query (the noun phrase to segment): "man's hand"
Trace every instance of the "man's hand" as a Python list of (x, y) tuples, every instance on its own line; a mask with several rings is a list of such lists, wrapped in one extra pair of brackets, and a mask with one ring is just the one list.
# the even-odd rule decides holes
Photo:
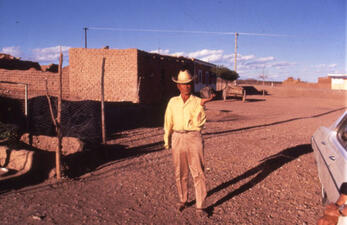
[(341, 216), (340, 215), (339, 210), (338, 212), (338, 207), (335, 205), (337, 204), (331, 203), (327, 205), (324, 211), (324, 215), (332, 216), (337, 217)]
[(201, 99), (201, 106), (204, 106), (206, 102), (211, 101), (216, 95), (213, 93), (212, 93), (209, 98), (205, 98)]
[(317, 225), (336, 225), (338, 221), (338, 217), (334, 216), (325, 215), (319, 219)]
[(333, 203), (327, 205), (324, 211), (324, 216), (319, 219), (317, 224), (320, 225), (336, 225), (338, 221), (338, 218), (340, 215), (338, 211), (338, 207)]

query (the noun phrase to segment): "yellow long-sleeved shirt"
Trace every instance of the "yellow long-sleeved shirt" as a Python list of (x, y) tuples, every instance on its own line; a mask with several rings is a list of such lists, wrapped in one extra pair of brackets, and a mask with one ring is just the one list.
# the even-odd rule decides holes
[(181, 96), (172, 97), (169, 102), (166, 109), (164, 121), (164, 148), (170, 148), (171, 142), (171, 134), (175, 131), (200, 131), (206, 121), (206, 117), (205, 113), (204, 108), (201, 104), (201, 99), (195, 96), (191, 95), (185, 103), (184, 103)]

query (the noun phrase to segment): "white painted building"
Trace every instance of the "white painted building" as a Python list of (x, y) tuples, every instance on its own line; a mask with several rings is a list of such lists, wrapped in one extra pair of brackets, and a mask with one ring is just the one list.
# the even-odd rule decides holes
[(347, 90), (347, 74), (328, 74), (328, 75), (331, 79), (331, 89), (334, 90)]

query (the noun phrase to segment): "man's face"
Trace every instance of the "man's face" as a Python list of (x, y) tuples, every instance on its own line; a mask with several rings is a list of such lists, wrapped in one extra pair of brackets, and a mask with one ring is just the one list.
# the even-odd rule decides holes
[(192, 88), (192, 84), (190, 83), (186, 83), (188, 84), (177, 84), (177, 86), (182, 96), (183, 95), (190, 95), (191, 93)]

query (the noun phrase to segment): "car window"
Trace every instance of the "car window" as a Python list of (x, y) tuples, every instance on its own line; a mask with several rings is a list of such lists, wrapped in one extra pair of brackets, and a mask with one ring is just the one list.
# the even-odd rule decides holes
[(340, 142), (342, 146), (343, 145), (346, 150), (347, 148), (347, 120), (345, 120), (342, 125), (339, 129), (337, 134), (339, 142)]

